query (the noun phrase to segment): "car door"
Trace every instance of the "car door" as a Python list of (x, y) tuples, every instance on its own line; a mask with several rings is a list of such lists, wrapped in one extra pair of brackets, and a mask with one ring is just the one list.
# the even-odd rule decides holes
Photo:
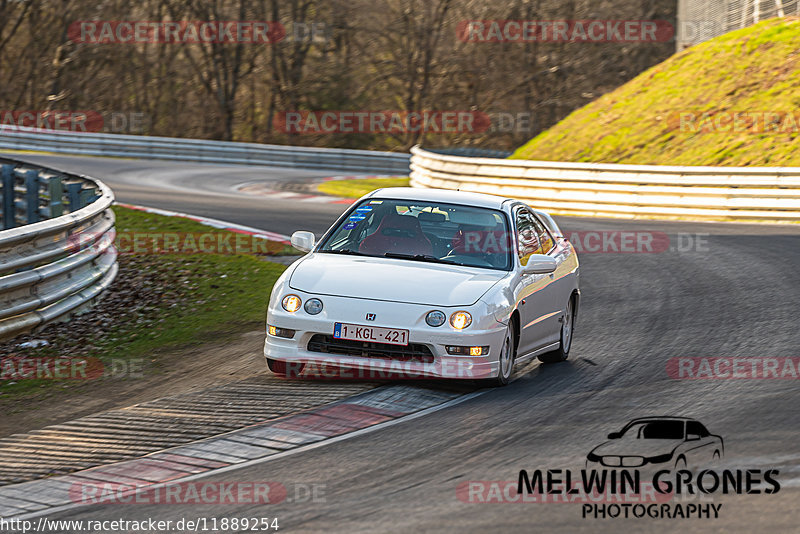
[(711, 437), (707, 429), (699, 421), (688, 421), (686, 427), (686, 440), (685, 444), (686, 448), (686, 456), (687, 464), (692, 467), (697, 467), (707, 465), (712, 462), (717, 443), (715, 439)]
[(540, 290), (543, 294), (542, 302), (547, 301), (548, 308), (540, 317), (545, 344), (560, 342), (561, 323), (564, 310), (570, 294), (572, 281), (566, 277), (568, 269), (565, 263), (566, 254), (561, 250), (557, 249), (555, 239), (547, 227), (535, 214), (531, 214), (531, 219), (541, 247), (541, 253), (552, 257), (556, 260), (557, 266), (554, 272), (540, 276), (544, 279)]
[(522, 356), (549, 343), (547, 339), (552, 337), (550, 319), (553, 312), (553, 299), (548, 287), (550, 280), (549, 275), (523, 273), (522, 272), (532, 254), (539, 254), (543, 252), (540, 240), (540, 235), (532, 212), (523, 206), (514, 209), (515, 236), (517, 257), (517, 267), (519, 271), (516, 295), (517, 299), (517, 307), (520, 317), (520, 337), (517, 355)]

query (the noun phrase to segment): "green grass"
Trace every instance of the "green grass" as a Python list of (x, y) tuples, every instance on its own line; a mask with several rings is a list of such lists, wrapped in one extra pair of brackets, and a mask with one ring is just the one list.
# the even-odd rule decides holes
[(318, 190), (323, 193), (334, 196), (349, 198), (358, 198), (376, 189), (391, 187), (405, 187), (409, 186), (410, 177), (391, 177), (387, 178), (363, 179), (337, 180), (332, 180), (324, 182), (318, 186)]
[[(721, 112), (768, 112), (797, 114), (800, 109), (800, 53), (800, 21), (796, 16), (765, 21), (756, 25), (729, 33), (686, 50), (645, 72), (621, 87), (573, 113), (517, 150), (510, 158), (539, 160), (648, 164), (746, 166), (800, 166), (800, 135), (789, 128), (782, 132), (719, 131), (713, 128), (700, 128), (702, 112), (717, 118)], [(697, 120), (681, 127), (680, 112), (694, 113)]]
[[(112, 287), (131, 282), (124, 277), (133, 278), (147, 272), (149, 277), (144, 285), (149, 287), (151, 303), (139, 310), (116, 310), (117, 318), (99, 336), (71, 335), (69, 331), (73, 322), (55, 326), (32, 336), (50, 341), (50, 346), (36, 349), (18, 349), (17, 356), (42, 357), (87, 356), (97, 358), (106, 365), (113, 359), (143, 358), (148, 364), (145, 372), (159, 372), (160, 356), (172, 349), (223, 341), (236, 334), (264, 327), (267, 305), (272, 287), (286, 266), (266, 261), (254, 254), (200, 254), (124, 254), (119, 257), (120, 272)], [(209, 232), (230, 234), (192, 221), (115, 207), (117, 232)], [(35, 389), (56, 387), (61, 383), (86, 382), (32, 379), (2, 384), (3, 399)], [(76, 322), (92, 318), (92, 310), (87, 315), (76, 318)], [(278, 244), (275, 249), (285, 253), (288, 247)]]
[[(236, 237), (238, 234), (217, 229), (192, 220), (179, 217), (168, 217), (137, 210), (115, 206), (114, 210), (116, 217), (115, 228), (119, 234), (127, 234), (157, 232), (188, 234), (218, 233), (224, 235), (228, 235), (232, 238)], [(264, 250), (267, 255), (299, 255), (303, 253), (292, 247), (278, 242), (269, 241), (264, 243), (258, 250)]]

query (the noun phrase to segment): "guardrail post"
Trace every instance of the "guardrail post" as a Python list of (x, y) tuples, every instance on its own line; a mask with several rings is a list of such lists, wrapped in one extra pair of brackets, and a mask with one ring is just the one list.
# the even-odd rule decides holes
[(39, 222), (40, 218), (39, 207), (39, 176), (37, 171), (33, 170), (24, 172), (26, 207), (26, 222), (27, 224)]
[(16, 226), (15, 219), (16, 208), (15, 203), (15, 189), (14, 165), (7, 164), (0, 167), (0, 178), (2, 181), (2, 197), (3, 229), (9, 229)]
[(66, 184), (68, 200), (69, 200), (69, 208), (70, 212), (75, 212), (81, 208), (81, 194), (82, 184), (78, 183), (70, 183)]
[(49, 194), (49, 214), (50, 218), (58, 217), (63, 215), (64, 208), (63, 203), (63, 195), (64, 191), (61, 176), (56, 175), (49, 178), (48, 184)]
[(80, 195), (80, 206), (84, 207), (86, 206), (95, 200), (96, 194), (95, 190), (92, 188), (89, 188), (81, 190)]

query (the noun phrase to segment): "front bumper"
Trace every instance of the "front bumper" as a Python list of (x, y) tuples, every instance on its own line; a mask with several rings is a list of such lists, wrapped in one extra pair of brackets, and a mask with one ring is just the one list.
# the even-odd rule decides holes
[[(339, 297), (311, 295), (292, 290), (305, 302), (309, 297), (323, 300), (323, 311), (317, 315), (309, 315), (303, 308), (293, 313), (286, 312), (280, 305), (281, 295), (270, 303), (267, 324), (281, 328), (295, 330), (294, 337), (290, 339), (267, 335), (264, 348), (266, 358), (280, 361), (315, 364), (320, 375), (327, 378), (437, 378), (478, 379), (494, 377), (498, 371), (498, 357), (504, 340), (506, 325), (498, 322), (482, 302), (466, 307), (434, 307), (422, 305)], [(426, 347), (432, 357), (423, 362), (419, 357), (398, 355), (374, 357), (375, 350), (369, 350), (370, 344), (365, 344), (362, 355), (309, 351), (309, 343), (315, 335), (315, 344), (319, 350), (319, 336), (332, 336), (335, 322), (409, 330), (409, 346), (420, 345)], [(447, 322), (439, 327), (430, 327), (425, 322), (426, 315), (435, 308), (442, 311), (449, 317), (454, 311), (467, 310), (474, 319), (469, 327), (460, 331), (455, 329)], [(489, 353), (479, 356), (459, 356), (447, 354), (445, 346), (489, 346)], [(375, 321), (366, 321), (366, 314), (375, 314)]]

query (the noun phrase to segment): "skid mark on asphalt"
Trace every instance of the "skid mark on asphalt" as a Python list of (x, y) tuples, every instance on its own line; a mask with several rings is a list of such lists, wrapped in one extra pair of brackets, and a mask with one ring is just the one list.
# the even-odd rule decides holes
[(322, 178), (300, 179), (295, 181), (271, 183), (253, 182), (241, 184), (235, 188), (239, 192), (250, 195), (265, 196), (275, 199), (320, 203), (343, 204), (351, 204), (358, 199), (333, 196), (320, 193), (317, 189), (317, 185), (324, 182), (333, 180), (337, 181), (348, 180), (393, 178), (398, 175), (347, 175), (345, 176), (334, 176)]

